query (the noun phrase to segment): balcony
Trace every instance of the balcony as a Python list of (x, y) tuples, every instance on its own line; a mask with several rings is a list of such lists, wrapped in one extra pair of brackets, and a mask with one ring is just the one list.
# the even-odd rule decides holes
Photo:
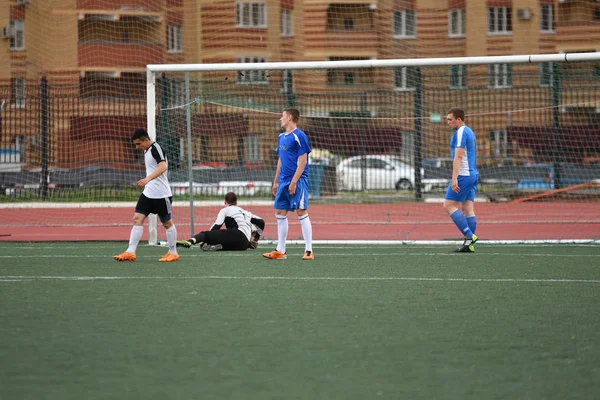
[(80, 42), (78, 46), (78, 67), (84, 67), (117, 69), (124, 68), (141, 68), (145, 70), (147, 64), (159, 64), (164, 63), (164, 46), (160, 43), (138, 43), (138, 44), (114, 42)]
[(150, 2), (146, 0), (77, 0), (77, 9), (82, 10), (122, 10), (130, 13), (139, 12), (163, 11), (166, 7), (166, 1), (162, 2)]
[[(327, 49), (335, 49), (356, 51), (367, 52), (371, 52), (375, 55), (379, 46), (377, 34), (376, 30), (327, 30), (325, 33), (324, 39), (319, 47)], [(313, 42), (309, 45), (307, 42), (307, 48), (318, 44)]]

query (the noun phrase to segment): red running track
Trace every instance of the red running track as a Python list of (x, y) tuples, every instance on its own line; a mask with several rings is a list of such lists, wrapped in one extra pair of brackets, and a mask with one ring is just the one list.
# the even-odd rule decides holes
[[(439, 204), (409, 203), (387, 204), (315, 204), (310, 206), (309, 212), (313, 227), (313, 240), (437, 240), (456, 239), (460, 237), (457, 229)], [(477, 203), (476, 210), (478, 225), (477, 232), (479, 237), (485, 240), (519, 240), (600, 239), (600, 202), (573, 203), (569, 202), (526, 203)], [(0, 208), (0, 241), (127, 241), (129, 237), (133, 207), (113, 208)], [(221, 206), (203, 206), (195, 208), (195, 231), (209, 229)], [(276, 239), (277, 234), (274, 212), (271, 206), (254, 206), (246, 208), (266, 219), (265, 238)], [(186, 207), (175, 207), (173, 214), (180, 238), (188, 238), (190, 233), (189, 211)], [(301, 238), (300, 224), (291, 213), (288, 239), (292, 240)], [(159, 226), (159, 238), (164, 238), (164, 229)], [(147, 241), (147, 229), (142, 239)]]

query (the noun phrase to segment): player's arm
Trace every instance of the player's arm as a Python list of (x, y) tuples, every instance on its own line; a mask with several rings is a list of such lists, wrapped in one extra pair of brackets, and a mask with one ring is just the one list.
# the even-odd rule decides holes
[(211, 227), (210, 230), (220, 230), (225, 221), (226, 214), (226, 208), (224, 208), (219, 211), (217, 218), (214, 223)]
[(277, 192), (278, 182), (279, 177), (281, 168), (281, 159), (278, 159), (276, 170), (276, 172), (272, 187), (272, 194), (275, 196)]
[(458, 146), (455, 150), (455, 156), (453, 161), (452, 180), (452, 189), (455, 193), (459, 193), (460, 189), (458, 185), (458, 177), (463, 159), (465, 155), (465, 149)]
[(294, 195), (296, 191), (296, 185), (302, 174), (307, 164), (308, 158), (308, 153), (304, 153), (298, 157), (297, 167), (296, 170), (289, 187), (291, 196), (292, 195)]
[(142, 187), (152, 180), (155, 179), (160, 176), (166, 171), (167, 171), (167, 165), (166, 161), (162, 160), (158, 164), (157, 168), (149, 175), (142, 179), (137, 182), (137, 187)]
[(265, 221), (261, 218), (252, 214), (251, 219), (251, 224), (256, 227), (256, 230), (253, 230), (251, 239), (249, 242), (249, 248), (256, 249), (258, 245), (258, 242), (263, 233), (265, 226)]

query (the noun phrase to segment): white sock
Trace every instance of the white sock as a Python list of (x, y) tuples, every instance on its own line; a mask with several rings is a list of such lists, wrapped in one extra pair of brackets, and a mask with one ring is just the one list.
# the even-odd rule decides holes
[(276, 215), (277, 220), (278, 232), (278, 239), (277, 246), (276, 250), (282, 253), (286, 253), (286, 243), (288, 231), (288, 220), (287, 215), (285, 216)]
[(133, 225), (132, 229), (130, 234), (129, 245), (126, 251), (130, 253), (135, 253), (140, 240), (143, 234), (143, 225), (137, 226), (139, 225)]
[(167, 242), (170, 254), (177, 254), (176, 245), (177, 236), (177, 232), (174, 224), (170, 228), (166, 229)]
[(307, 214), (300, 217), (299, 218), (301, 225), (302, 233), (305, 243), (305, 251), (311, 251), (312, 253), (312, 226), (308, 214)]

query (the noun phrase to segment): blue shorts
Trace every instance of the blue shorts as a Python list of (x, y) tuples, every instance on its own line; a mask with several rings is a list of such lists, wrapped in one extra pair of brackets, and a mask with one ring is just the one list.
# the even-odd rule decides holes
[(459, 193), (455, 193), (452, 189), (452, 182), (449, 183), (447, 191), (445, 197), (445, 199), (459, 202), (463, 202), (467, 200), (474, 201), (475, 195), (477, 189), (478, 181), (478, 174), (471, 176), (466, 176), (458, 175), (458, 184), (460, 189)]
[(308, 183), (306, 179), (301, 178), (297, 183), (296, 193), (292, 197), (289, 192), (289, 183), (279, 183), (276, 194), (274, 204), (274, 209), (279, 210), (295, 211), (297, 209), (308, 209)]

